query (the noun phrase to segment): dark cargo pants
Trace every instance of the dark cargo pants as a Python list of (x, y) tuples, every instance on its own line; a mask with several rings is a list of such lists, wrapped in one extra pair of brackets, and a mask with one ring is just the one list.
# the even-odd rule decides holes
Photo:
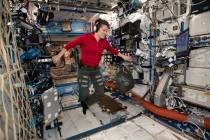
[[(98, 101), (99, 101), (99, 99), (104, 93), (104, 88), (102, 76), (100, 72), (100, 68), (99, 67), (95, 68), (93, 68), (85, 66), (81, 66), (78, 71), (78, 75), (79, 89), (79, 101), (83, 101), (89, 106)], [(91, 95), (89, 94), (89, 90), (90, 82), (93, 84), (95, 91), (96, 92)]]

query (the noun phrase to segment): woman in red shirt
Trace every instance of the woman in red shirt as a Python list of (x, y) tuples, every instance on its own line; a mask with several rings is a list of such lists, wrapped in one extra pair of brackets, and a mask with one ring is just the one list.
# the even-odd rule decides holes
[[(78, 46), (76, 45), (80, 45), (81, 51), (81, 64), (78, 71), (78, 81), (80, 85), (79, 92), (79, 101), (81, 101), (81, 104), (83, 108), (83, 114), (86, 114), (86, 110), (89, 108), (87, 107), (91, 105), (100, 99), (99, 98), (103, 93), (104, 95), (104, 89), (102, 77), (98, 66), (104, 49), (108, 50), (110, 52), (114, 55), (118, 56), (128, 61), (132, 59), (128, 56), (122, 54), (112, 47), (106, 39), (107, 33), (108, 35), (109, 26), (108, 22), (104, 20), (100, 19), (99, 19), (95, 21), (96, 31), (93, 33), (85, 34), (80, 36), (66, 45), (59, 54), (53, 57), (53, 61), (54, 63), (58, 63), (65, 52), (72, 48)], [(89, 95), (89, 81), (91, 81), (92, 82), (95, 89), (95, 93), (91, 95)]]

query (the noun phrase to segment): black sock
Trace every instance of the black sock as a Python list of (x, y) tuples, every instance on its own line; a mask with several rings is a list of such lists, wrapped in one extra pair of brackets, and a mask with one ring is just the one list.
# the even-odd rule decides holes
[(81, 101), (81, 105), (83, 109), (83, 113), (85, 116), (86, 112), (86, 111), (88, 108), (87, 104), (83, 101)]

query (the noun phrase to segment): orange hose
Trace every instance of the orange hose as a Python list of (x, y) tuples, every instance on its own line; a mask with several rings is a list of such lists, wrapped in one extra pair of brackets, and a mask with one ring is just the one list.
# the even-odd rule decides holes
[[(180, 113), (176, 111), (166, 109), (166, 108), (159, 107), (149, 102), (144, 100), (140, 97), (134, 94), (132, 94), (132, 99), (134, 100), (141, 105), (146, 109), (155, 114), (162, 117), (170, 119), (175, 120), (182, 122), (187, 122), (187, 120), (188, 116), (185, 114)], [(210, 130), (210, 118), (206, 117), (204, 119), (204, 126), (201, 127), (203, 127), (209, 130)]]
[(104, 84), (105, 87), (110, 89), (114, 91), (116, 90), (116, 83), (115, 85), (114, 81), (106, 81)]
[(186, 122), (187, 120), (187, 115), (183, 114), (180, 113), (173, 110), (167, 110), (167, 109), (156, 106), (155, 105), (150, 103), (151, 102), (145, 101), (143, 103), (143, 107), (151, 112), (160, 116), (163, 117), (174, 120), (177, 120), (181, 122)]
[(187, 120), (187, 115), (179, 113), (179, 112), (172, 110), (167, 110), (166, 108), (162, 108), (155, 105), (149, 102), (144, 100), (142, 101), (142, 99), (134, 94), (132, 95), (134, 100), (138, 102), (142, 102), (143, 104), (143, 107), (153, 113), (159, 116), (174, 120), (177, 120), (181, 122), (186, 122)]
[(204, 127), (209, 130), (210, 130), (210, 118), (209, 117), (205, 117), (207, 118), (204, 118)]

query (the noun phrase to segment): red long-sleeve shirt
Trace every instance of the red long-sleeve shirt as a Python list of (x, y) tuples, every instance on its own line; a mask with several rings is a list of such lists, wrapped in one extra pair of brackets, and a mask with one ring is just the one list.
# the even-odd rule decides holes
[(70, 50), (68, 49), (73, 48), (78, 45), (80, 45), (81, 49), (81, 60), (82, 64), (86, 65), (90, 67), (97, 67), (101, 59), (102, 53), (104, 49), (108, 50), (110, 52), (115, 55), (117, 55), (119, 53), (118, 50), (114, 49), (109, 43), (106, 39), (100, 39), (97, 43), (97, 40), (95, 38), (93, 33), (88, 33), (90, 34), (86, 34), (82, 35), (74, 40), (69, 42), (66, 46), (63, 47), (67, 50)]

